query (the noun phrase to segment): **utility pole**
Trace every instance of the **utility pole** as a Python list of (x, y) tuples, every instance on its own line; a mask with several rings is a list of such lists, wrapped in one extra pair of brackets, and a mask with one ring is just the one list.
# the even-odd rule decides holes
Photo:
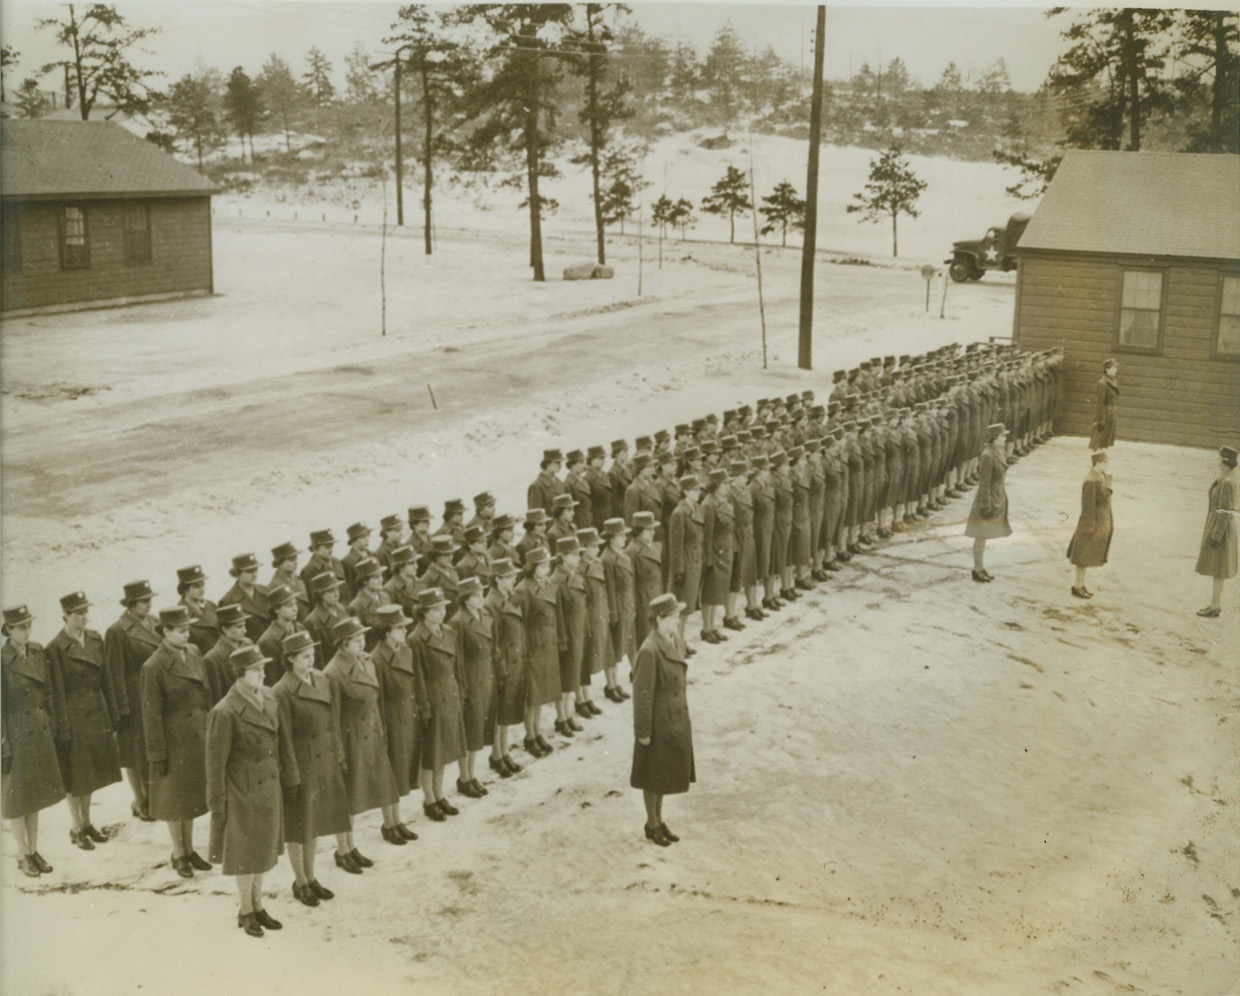
[(394, 96), (395, 118), (394, 126), (395, 134), (395, 170), (397, 225), (402, 228), (404, 224), (403, 199), (403, 168), (401, 134), (401, 56), (403, 51), (403, 47), (396, 51), (394, 58)]
[(822, 116), (826, 10), (824, 5), (818, 5), (815, 35), (814, 65), (812, 85), (810, 136), (807, 176), (805, 222), (803, 242), (798, 351), (798, 368), (809, 370), (813, 368), (812, 344), (813, 338), (814, 272), (816, 249), (816, 232)]

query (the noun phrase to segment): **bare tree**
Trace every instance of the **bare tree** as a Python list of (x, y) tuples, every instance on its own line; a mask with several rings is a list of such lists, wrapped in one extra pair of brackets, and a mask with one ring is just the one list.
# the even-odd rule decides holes
[(157, 72), (137, 69), (129, 60), (128, 54), (142, 39), (157, 33), (158, 29), (126, 29), (126, 21), (113, 5), (91, 4), (81, 13), (75, 4), (67, 4), (67, 14), (62, 18), (44, 18), (37, 22), (37, 27), (54, 29), (58, 43), (71, 51), (66, 58), (44, 64), (39, 71), (42, 75), (61, 68), (66, 80), (66, 104), (75, 92), (80, 116), (85, 122), (101, 97), (111, 101), (114, 109), (107, 115), (109, 119), (118, 113), (145, 114), (155, 94), (147, 81), (162, 74)]

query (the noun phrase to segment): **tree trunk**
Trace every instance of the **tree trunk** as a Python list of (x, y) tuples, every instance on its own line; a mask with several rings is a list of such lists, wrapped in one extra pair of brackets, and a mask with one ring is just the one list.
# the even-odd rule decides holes
[(89, 119), (90, 108), (86, 98), (86, 86), (82, 71), (82, 59), (79, 36), (79, 26), (76, 21), (74, 4), (69, 4), (69, 10), (71, 33), (73, 39), (74, 59), (74, 80), (78, 93), (80, 118), (84, 121)]
[(1215, 45), (1214, 58), (1215, 75), (1212, 91), (1211, 124), (1212, 152), (1220, 153), (1234, 151), (1234, 138), (1224, 133), (1222, 121), (1230, 90), (1229, 70), (1232, 62), (1228, 48), (1225, 18), (1227, 14), (1216, 11), (1213, 15), (1214, 23), (1213, 37)]
[(600, 154), (603, 143), (598, 115), (598, 68), (594, 46), (594, 22), (592, 13), (587, 9), (586, 15), (588, 42), (590, 46), (587, 81), (587, 93), (590, 130), (590, 154), (597, 247), (597, 257), (600, 265), (605, 264), (605, 223), (603, 218), (601, 200)]
[(893, 210), (892, 213), (893, 237), (893, 258), (898, 257), (898, 244), (897, 221), (898, 213)]
[(734, 224), (735, 210), (730, 210), (729, 214), (730, 224), (730, 244), (734, 244)]
[[(532, 99), (527, 106), (525, 132), (528, 199), (530, 219), (530, 264), (533, 269), (533, 279), (537, 282), (545, 282), (542, 252), (541, 227), (541, 208), (539, 192), (538, 133), (538, 110), (537, 81), (535, 77), (532, 81)], [(533, 57), (537, 70), (537, 56)]]
[(433, 134), (433, 105), (428, 71), (424, 59), (421, 71), (423, 87), (424, 127), (424, 192), (423, 196), (424, 218), (424, 255), (432, 255), (432, 196), (433, 174), (432, 154)]
[(1140, 86), (1140, 66), (1137, 54), (1137, 44), (1132, 9), (1125, 9), (1122, 15), (1123, 45), (1123, 58), (1128, 91), (1129, 117), (1129, 151), (1140, 151), (1141, 113)]

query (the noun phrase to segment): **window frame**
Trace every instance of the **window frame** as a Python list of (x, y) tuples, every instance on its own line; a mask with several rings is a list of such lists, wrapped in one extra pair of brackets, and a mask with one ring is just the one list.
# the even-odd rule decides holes
[[(1168, 267), (1164, 266), (1121, 263), (1117, 267), (1115, 312), (1114, 314), (1113, 351), (1144, 355), (1162, 355), (1166, 325), (1167, 289)], [(1143, 346), (1124, 343), (1121, 338), (1121, 326), (1124, 309), (1124, 276), (1129, 272), (1158, 274), (1159, 280), (1159, 299), (1157, 335), (1155, 344), (1151, 346)]]
[[(1233, 352), (1227, 352), (1220, 349), (1220, 339), (1223, 314), (1223, 295), (1225, 280), (1230, 279), (1240, 282), (1240, 270), (1219, 270), (1215, 298), (1214, 319), (1211, 340), (1211, 358), (1218, 360), (1236, 362), (1240, 362), (1240, 348)], [(1240, 312), (1236, 315), (1240, 319)]]
[[(61, 204), (58, 209), (57, 216), (58, 237), (60, 254), (60, 267), (62, 271), (85, 269), (91, 269), (90, 230), (88, 213), (84, 204)], [(80, 213), (82, 221), (82, 251), (80, 260), (71, 260), (67, 251), (70, 247), (67, 230), (67, 213), (71, 209)]]
[(20, 274), (24, 269), (24, 248), (23, 239), (24, 229), (21, 204), (11, 203), (0, 212), (0, 228), (11, 236), (6, 240), (1, 239), (3, 247), (0, 251), (0, 272), (5, 275)]
[[(123, 260), (125, 266), (145, 266), (153, 263), (153, 250), (151, 232), (150, 204), (146, 201), (122, 201), (122, 226)], [(129, 224), (130, 212), (141, 208), (145, 223), (143, 229), (131, 228)]]

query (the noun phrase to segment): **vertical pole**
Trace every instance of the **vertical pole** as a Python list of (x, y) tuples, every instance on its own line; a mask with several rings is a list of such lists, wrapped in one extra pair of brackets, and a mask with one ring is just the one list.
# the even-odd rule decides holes
[(767, 346), (767, 331), (766, 327), (759, 238), (757, 199), (753, 164), (752, 141), (749, 141), (749, 173), (752, 205), (751, 214), (753, 222), (755, 258), (761, 327), (763, 366), (764, 370), (768, 368)]
[(798, 368), (809, 370), (813, 368), (813, 297), (820, 154), (826, 15), (825, 5), (818, 5), (817, 12), (811, 109), (810, 140), (807, 175), (805, 224), (803, 241), (798, 355)]
[(401, 61), (402, 49), (398, 49), (395, 56), (394, 65), (395, 144), (395, 170), (397, 225), (404, 226), (403, 197), (403, 169), (401, 139)]

